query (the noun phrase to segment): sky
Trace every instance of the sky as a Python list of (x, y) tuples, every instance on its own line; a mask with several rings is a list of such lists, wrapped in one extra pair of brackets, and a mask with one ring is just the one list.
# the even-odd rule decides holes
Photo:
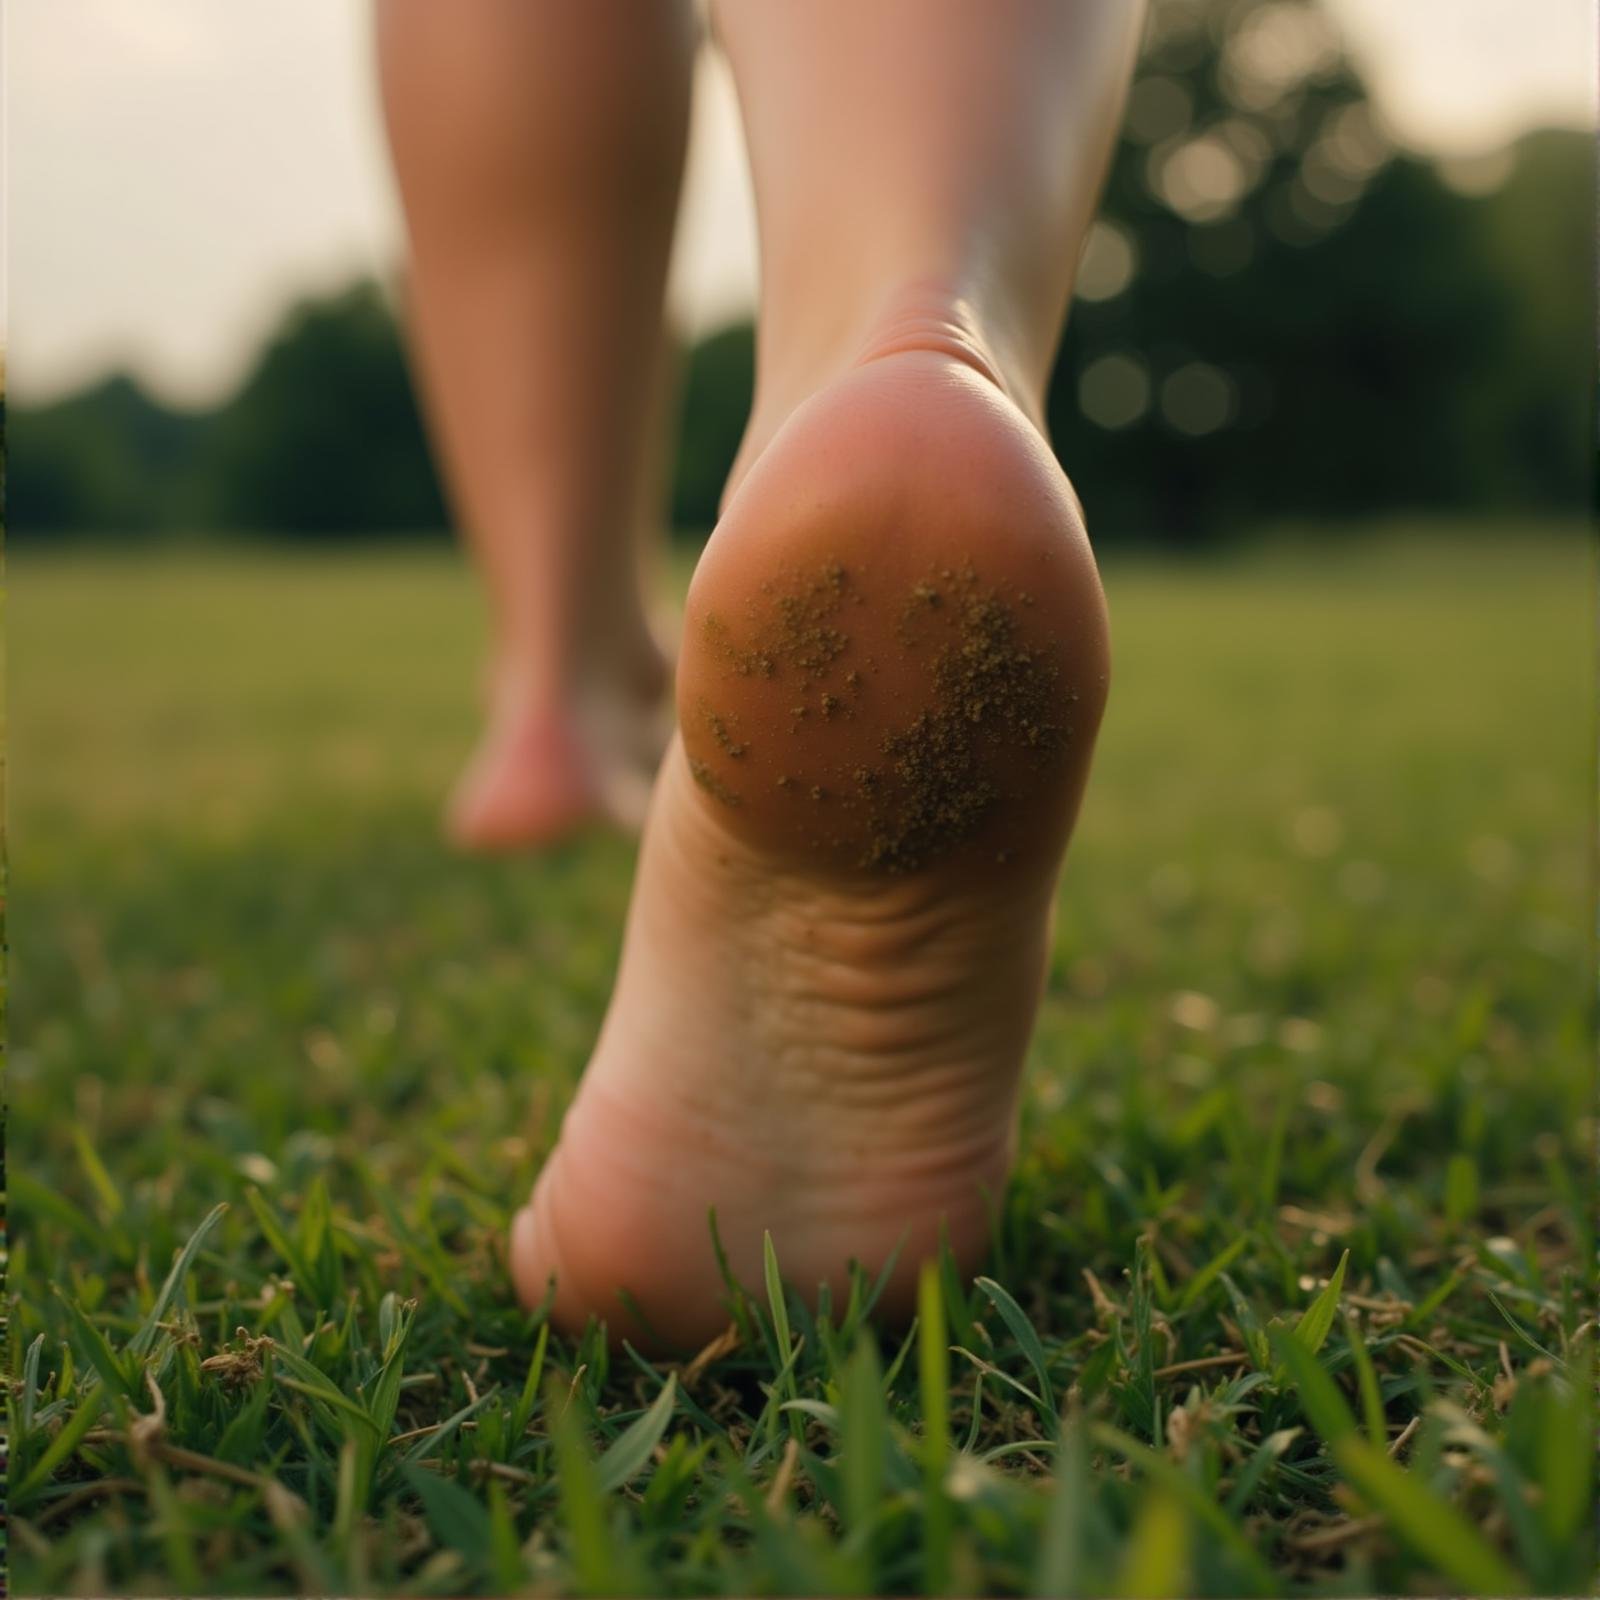
[[(367, 274), (389, 276), (403, 236), (379, 127), (367, 0), (9, 0), (4, 47), (7, 83), (6, 361), (11, 391), (23, 401), (50, 399), (119, 367), (133, 370), (169, 401), (206, 405), (228, 393), (289, 300)], [(1538, 124), (1593, 125), (1596, 70), (1593, 0), (1327, 0), (1387, 119), (1406, 143), (1442, 157), (1479, 156)], [(754, 228), (733, 90), (721, 59), (706, 54), (699, 68), (688, 174), (670, 294), (676, 320), (699, 333), (747, 310), (757, 281)]]

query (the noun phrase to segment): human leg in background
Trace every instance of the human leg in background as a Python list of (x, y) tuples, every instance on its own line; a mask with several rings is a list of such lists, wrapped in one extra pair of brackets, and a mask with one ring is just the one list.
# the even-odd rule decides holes
[(979, 1262), (1012, 1154), (1018, 1084), (1047, 960), (1056, 874), (1080, 799), (1107, 685), (1104, 605), (1076, 499), (1041, 434), (1044, 387), (1132, 65), (1141, 11), (1118, 0), (806, 0), (806, 4), (723, 4), (715, 18), (739, 85), (757, 197), (764, 270), (756, 406), (722, 514), (691, 586), (677, 686), (680, 734), (666, 754), (646, 833), (618, 981), (594, 1058), (510, 1247), (520, 1293), (537, 1303), (554, 1275), (556, 1321), (571, 1329), (598, 1313), (618, 1336), (689, 1347), (726, 1321), (705, 1218), (711, 1206), (737, 1275), (759, 1284), (763, 1230), (796, 1286), (843, 1285), (849, 1257), (875, 1271), (905, 1241), (882, 1304), (903, 1315), (943, 1228), (964, 1269)]
[(451, 495), (488, 587), (492, 628), (484, 737), (453, 798), (448, 825), (460, 844), (481, 849), (540, 846), (601, 815), (638, 825), (667, 732), (668, 663), (650, 625), (641, 571), (645, 540), (657, 531), (655, 460), (664, 364), (662, 301), (685, 146), (694, 38), (693, 12), (672, 0), (456, 0), (379, 0), (378, 47), (387, 125), (411, 242), (407, 298), (416, 364)]

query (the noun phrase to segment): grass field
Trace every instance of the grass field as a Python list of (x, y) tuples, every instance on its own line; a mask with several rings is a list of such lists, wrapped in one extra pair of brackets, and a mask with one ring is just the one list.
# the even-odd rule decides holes
[(1590, 560), (1576, 538), (1361, 540), (1210, 565), (1110, 564), (1117, 670), (1096, 775), (1063, 886), (1058, 941), (1032, 1060), (1019, 1170), (998, 1220), (990, 1281), (929, 1281), (916, 1331), (872, 1328), (858, 1301), (815, 1318), (767, 1282), (729, 1297), (738, 1344), (676, 1370), (552, 1337), (510, 1301), (495, 1239), (549, 1147), (604, 1005), (629, 883), (630, 849), (600, 836), (542, 861), (462, 862), (436, 843), (434, 810), (470, 735), (479, 610), (452, 558), (415, 552), (13, 560), (10, 1546), (17, 1592), (733, 1593), (1348, 1594), (1583, 1591), (1591, 1584), (1594, 1109), (1589, 1005)]

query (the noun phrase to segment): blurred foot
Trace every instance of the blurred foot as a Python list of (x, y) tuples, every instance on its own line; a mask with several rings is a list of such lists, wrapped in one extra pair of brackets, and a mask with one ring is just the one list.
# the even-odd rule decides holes
[(1082, 789), (1106, 689), (1103, 598), (1070, 487), (1036, 430), (931, 317), (828, 384), (783, 423), (737, 488), (699, 566), (690, 594), (677, 687), (679, 726), (655, 789), (615, 993), (594, 1057), (530, 1202), (513, 1223), (510, 1264), (523, 1301), (537, 1305), (554, 1277), (556, 1325), (573, 1332), (592, 1314), (647, 1347), (693, 1349), (728, 1322), (707, 1220), (712, 1207), (733, 1272), (749, 1286), (761, 1283), (762, 1231), (771, 1230), (784, 1275), (802, 1291), (845, 1290), (852, 1257), (872, 1274), (902, 1247), (882, 1304), (890, 1316), (909, 1315), (920, 1261), (934, 1253), (943, 1227), (964, 1270), (981, 1260), (1012, 1155), (1017, 1087), (1045, 970), (1056, 874)]
[(670, 673), (666, 658), (653, 645), (636, 651), (626, 671), (599, 673), (560, 699), (532, 692), (533, 675), (512, 666), (498, 670), (491, 679), (490, 709), (483, 735), (448, 805), (446, 833), (460, 848), (483, 852), (533, 850), (551, 846), (597, 822), (636, 832), (642, 824), (652, 784), (672, 727), (667, 692)]

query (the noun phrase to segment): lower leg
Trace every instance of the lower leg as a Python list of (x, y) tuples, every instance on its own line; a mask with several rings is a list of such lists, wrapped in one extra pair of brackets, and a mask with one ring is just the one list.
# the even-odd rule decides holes
[(512, 1271), (530, 1303), (556, 1278), (555, 1319), (574, 1330), (595, 1313), (632, 1338), (687, 1346), (718, 1331), (718, 1271), (705, 1224), (713, 1207), (728, 1262), (745, 1283), (759, 1282), (765, 1231), (795, 1286), (842, 1288), (851, 1255), (873, 1275), (899, 1253), (879, 1305), (889, 1316), (910, 1314), (919, 1266), (946, 1233), (960, 1265), (976, 1266), (1009, 1164), (1020, 1075), (1047, 958), (1055, 878), (1087, 774), (1107, 681), (1104, 605), (1074, 497), (1039, 428), (1042, 390), (1133, 49), (1134, 7), (1090, 0), (808, 0), (726, 6), (719, 17), (746, 109), (766, 274), (756, 406), (736, 477), (690, 589), (677, 685), (680, 732), (664, 761), (643, 846), (617, 986), (592, 1062), (512, 1243)]
[(655, 523), (651, 436), (663, 380), (661, 305), (686, 134), (693, 26), (685, 6), (612, 0), (461, 0), (380, 0), (379, 57), (390, 140), (412, 246), (407, 295), (417, 367), (452, 497), (487, 582), (493, 631), (489, 734), (457, 803), (457, 831), (473, 844), (539, 842), (598, 807), (604, 780), (620, 767), (650, 766), (666, 670), (648, 623), (639, 572), (642, 537)]
[(809, 0), (805, 5), (719, 5), (714, 20), (738, 84), (757, 198), (763, 274), (757, 393), (751, 423), (731, 488), (796, 404), (869, 350), (923, 337), (954, 342), (991, 373), (1036, 426), (1081, 247), (1107, 164), (1142, 22), (1143, 6), (1110, 0), (1065, 5), (1053, 0)]

